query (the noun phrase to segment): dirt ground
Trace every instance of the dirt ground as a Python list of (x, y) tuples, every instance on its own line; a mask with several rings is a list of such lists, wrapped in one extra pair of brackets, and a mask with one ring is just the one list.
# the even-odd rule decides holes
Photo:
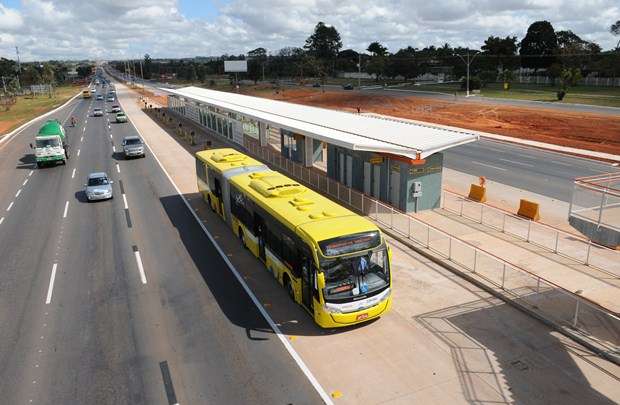
[(283, 92), (259, 91), (253, 95), (315, 106), (352, 111), (370, 112), (430, 122), (537, 141), (615, 154), (620, 154), (620, 116), (601, 115), (586, 113), (561, 112), (542, 108), (528, 108), (509, 106), (500, 106), (488, 104), (474, 104), (417, 97), (395, 97), (328, 91), (323, 92), (312, 89), (287, 89)]

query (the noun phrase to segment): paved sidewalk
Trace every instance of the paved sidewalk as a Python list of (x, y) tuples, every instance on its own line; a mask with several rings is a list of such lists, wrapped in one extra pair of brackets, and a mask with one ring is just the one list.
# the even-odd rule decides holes
[(619, 367), (595, 357), (589, 351), (442, 268), (416, 254), (395, 240), (389, 239), (393, 252), (394, 308), (391, 312), (377, 321), (358, 327), (335, 331), (318, 329), (300, 307), (291, 303), (285, 292), (253, 257), (241, 249), (225, 224), (209, 211), (198, 196), (195, 183), (193, 149), (178, 137), (169, 135), (137, 107), (134, 94), (128, 92), (125, 86), (117, 85), (121, 104), (148, 144), (253, 291), (320, 383), (338, 404), (483, 403), (527, 403), (562, 402), (611, 404), (620, 400), (618, 385)]

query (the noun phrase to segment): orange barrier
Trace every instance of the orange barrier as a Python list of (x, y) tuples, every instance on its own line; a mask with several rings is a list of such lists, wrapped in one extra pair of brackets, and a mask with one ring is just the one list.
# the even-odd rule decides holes
[(469, 193), (468, 198), (475, 201), (480, 202), (486, 202), (486, 188), (483, 186), (472, 184), (471, 184)]
[(523, 199), (521, 199), (517, 215), (527, 218), (531, 220), (538, 221), (540, 218), (539, 205), (538, 203)]

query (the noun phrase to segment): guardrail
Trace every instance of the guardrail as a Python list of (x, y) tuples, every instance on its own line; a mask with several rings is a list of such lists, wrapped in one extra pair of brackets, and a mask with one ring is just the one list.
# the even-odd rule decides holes
[(392, 207), (331, 179), (324, 174), (291, 161), (272, 149), (261, 147), (256, 140), (245, 137), (245, 147), (248, 152), (315, 189), (328, 195), (347, 206), (366, 215), (384, 227), (389, 229), (412, 242), (457, 265), (465, 271), (483, 279), (538, 314), (546, 320), (596, 343), (602, 353), (617, 353), (620, 342), (620, 318), (595, 302), (566, 290), (560, 286), (467, 242), (449, 234), (419, 219), (406, 214)]
[(472, 220), (546, 249), (549, 251), (602, 271), (616, 278), (620, 277), (620, 252), (595, 243), (588, 239), (543, 223), (526, 219), (487, 204), (471, 200), (460, 194), (443, 190), (442, 208), (458, 215)]

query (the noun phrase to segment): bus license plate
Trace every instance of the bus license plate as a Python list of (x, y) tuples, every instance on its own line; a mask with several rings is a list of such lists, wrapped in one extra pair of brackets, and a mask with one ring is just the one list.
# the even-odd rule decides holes
[(357, 315), (356, 320), (363, 320), (368, 318), (368, 313), (364, 313)]

